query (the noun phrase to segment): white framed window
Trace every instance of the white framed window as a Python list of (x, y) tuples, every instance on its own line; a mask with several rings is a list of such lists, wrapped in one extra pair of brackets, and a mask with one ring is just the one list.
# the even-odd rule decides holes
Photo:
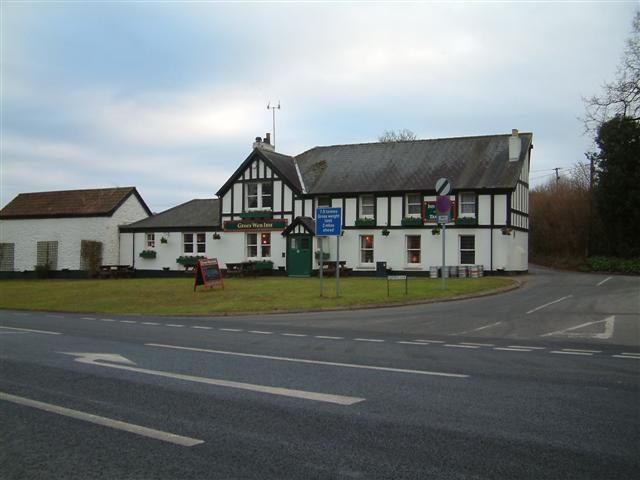
[(263, 233), (247, 233), (246, 238), (247, 258), (271, 258), (271, 232), (265, 232)]
[(406, 235), (406, 261), (407, 265), (417, 265), (421, 264), (421, 235)]
[(324, 197), (318, 197), (317, 200), (317, 208), (331, 208), (332, 204), (331, 198), (327, 196), (322, 196)]
[(422, 217), (422, 198), (421, 194), (406, 194), (406, 201), (405, 212), (407, 217)]
[(471, 192), (462, 192), (459, 197), (460, 201), (459, 214), (472, 216), (476, 214), (476, 197), (475, 193)]
[(374, 218), (375, 208), (375, 197), (372, 195), (361, 195), (360, 198), (360, 205), (359, 218)]
[(466, 264), (475, 265), (475, 235), (459, 235), (460, 249), (460, 264)]
[(273, 205), (273, 186), (272, 182), (250, 182), (246, 184), (246, 207), (248, 210), (255, 209), (271, 209)]
[(189, 253), (191, 254), (196, 253), (200, 254), (206, 252), (206, 233), (183, 233), (183, 249), (184, 253)]
[(363, 265), (373, 265), (374, 261), (374, 235), (360, 235), (360, 263)]
[(146, 247), (149, 248), (154, 248), (155, 246), (155, 233), (146, 233)]

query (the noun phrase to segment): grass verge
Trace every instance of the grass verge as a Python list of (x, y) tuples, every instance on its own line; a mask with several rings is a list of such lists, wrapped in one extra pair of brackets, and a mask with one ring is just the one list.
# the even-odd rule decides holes
[(69, 280), (0, 281), (0, 308), (74, 312), (173, 315), (225, 314), (247, 312), (271, 312), (373, 306), (454, 298), (512, 286), (516, 283), (513, 279), (494, 277), (474, 279), (451, 278), (447, 280), (446, 290), (440, 290), (440, 280), (421, 278), (409, 279), (409, 294), (404, 296), (404, 281), (391, 281), (390, 286), (390, 296), (387, 296), (387, 280), (377, 278), (341, 278), (341, 298), (335, 298), (335, 279), (325, 279), (325, 297), (319, 297), (319, 278), (295, 278), (269, 277), (253, 279), (226, 279), (224, 290), (203, 291), (201, 286), (194, 294), (192, 279), (161, 279)]

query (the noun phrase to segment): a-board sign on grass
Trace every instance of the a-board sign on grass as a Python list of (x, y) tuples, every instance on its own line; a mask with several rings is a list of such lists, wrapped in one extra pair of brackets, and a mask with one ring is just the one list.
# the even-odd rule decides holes
[(194, 293), (198, 285), (204, 285), (205, 290), (211, 289), (219, 286), (224, 289), (223, 277), (220, 268), (218, 260), (214, 258), (215, 259), (203, 259), (198, 261), (196, 266), (195, 273)]

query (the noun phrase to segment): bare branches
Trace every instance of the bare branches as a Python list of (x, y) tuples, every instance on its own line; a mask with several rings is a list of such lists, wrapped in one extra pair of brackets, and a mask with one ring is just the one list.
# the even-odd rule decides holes
[(397, 132), (394, 130), (386, 130), (383, 134), (378, 136), (378, 142), (388, 142), (409, 141), (416, 140), (417, 138), (414, 132), (408, 129), (402, 129)]

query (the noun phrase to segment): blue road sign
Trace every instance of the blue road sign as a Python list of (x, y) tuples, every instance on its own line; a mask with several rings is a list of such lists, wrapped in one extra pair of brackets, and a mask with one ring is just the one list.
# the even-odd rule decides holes
[(342, 229), (342, 210), (339, 206), (335, 208), (316, 208), (316, 236), (340, 236)]

